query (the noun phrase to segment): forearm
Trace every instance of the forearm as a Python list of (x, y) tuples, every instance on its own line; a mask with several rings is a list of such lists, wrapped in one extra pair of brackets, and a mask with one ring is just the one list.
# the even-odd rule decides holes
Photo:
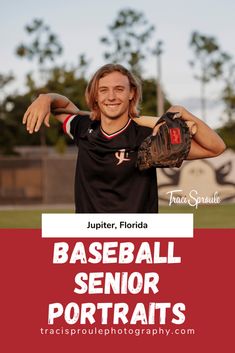
[(62, 95), (55, 93), (48, 93), (43, 95), (44, 97), (47, 96), (50, 102), (51, 110), (52, 114), (60, 114), (64, 113), (71, 114), (77, 114), (79, 111), (78, 107), (73, 103), (66, 97)]
[(159, 119), (159, 117), (147, 116), (140, 116), (140, 117), (133, 119), (137, 124), (141, 126), (145, 126), (153, 129)]
[(51, 113), (60, 115), (56, 116), (57, 120), (63, 123), (66, 118), (69, 114), (78, 114), (79, 110), (69, 99), (64, 96), (54, 93), (49, 93), (47, 94), (42, 94), (36, 99), (32, 103), (28, 108), (24, 115), (23, 120), (23, 124), (26, 124), (26, 128), (29, 133), (37, 132), (40, 128), (43, 122), (48, 128), (50, 126), (49, 121)]
[(192, 121), (196, 124), (197, 128), (197, 131), (195, 135), (193, 135), (193, 139), (195, 143), (194, 146), (198, 145), (207, 152), (207, 156), (205, 157), (213, 157), (220, 154), (224, 151), (226, 146), (225, 145), (223, 141), (215, 131), (208, 126), (208, 125), (191, 113), (184, 108), (183, 107), (182, 114), (182, 118), (186, 121)]
[(173, 106), (167, 111), (177, 113), (183, 120), (195, 123), (197, 128), (197, 132), (193, 135), (192, 139), (192, 143), (188, 158), (189, 159), (206, 158), (218, 156), (220, 154), (224, 151), (226, 147), (223, 141), (215, 131), (211, 129), (208, 125), (191, 113), (181, 106)]

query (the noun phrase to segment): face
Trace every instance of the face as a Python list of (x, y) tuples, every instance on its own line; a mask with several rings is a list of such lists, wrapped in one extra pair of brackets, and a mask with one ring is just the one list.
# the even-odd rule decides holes
[(119, 72), (113, 72), (108, 74), (99, 80), (98, 87), (97, 102), (101, 112), (101, 117), (107, 117), (111, 119), (117, 119), (126, 115), (128, 118), (128, 114), (130, 101), (133, 97), (133, 92), (130, 88), (128, 77), (124, 75)]

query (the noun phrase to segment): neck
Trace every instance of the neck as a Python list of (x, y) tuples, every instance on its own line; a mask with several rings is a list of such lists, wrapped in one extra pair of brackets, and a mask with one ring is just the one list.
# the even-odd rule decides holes
[(101, 126), (104, 131), (108, 134), (112, 134), (121, 129), (126, 125), (129, 119), (128, 115), (125, 114), (124, 116), (115, 119), (111, 119), (107, 117), (101, 117)]

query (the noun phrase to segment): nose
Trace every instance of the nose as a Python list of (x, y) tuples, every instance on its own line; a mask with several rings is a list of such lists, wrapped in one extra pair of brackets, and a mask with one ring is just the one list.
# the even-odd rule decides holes
[(108, 97), (107, 95), (108, 100), (113, 101), (111, 100), (115, 100), (116, 96), (115, 98), (115, 94), (114, 90), (110, 89), (108, 92)]

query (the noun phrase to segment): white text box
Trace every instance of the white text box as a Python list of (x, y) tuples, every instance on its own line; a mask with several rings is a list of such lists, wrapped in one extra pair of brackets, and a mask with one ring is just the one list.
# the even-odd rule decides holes
[(107, 214), (97, 213), (93, 214), (89, 213), (90, 214), (42, 214), (42, 237), (47, 238), (108, 238), (112, 237), (123, 238), (140, 238), (144, 237), (155, 238), (193, 238), (193, 214), (111, 214), (113, 213)]

